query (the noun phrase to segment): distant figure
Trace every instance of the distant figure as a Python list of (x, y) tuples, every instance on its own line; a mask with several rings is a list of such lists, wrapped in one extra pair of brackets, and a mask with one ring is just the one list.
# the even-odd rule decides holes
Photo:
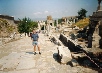
[(33, 30), (33, 32), (31, 36), (32, 40), (32, 43), (34, 47), (34, 55), (36, 55), (36, 45), (38, 48), (39, 54), (41, 54), (40, 49), (40, 47), (38, 41), (38, 37), (39, 39), (38, 32), (37, 34), (35, 30)]

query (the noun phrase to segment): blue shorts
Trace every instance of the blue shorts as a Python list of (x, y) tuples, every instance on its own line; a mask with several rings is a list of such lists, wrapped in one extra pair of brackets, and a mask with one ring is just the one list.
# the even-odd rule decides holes
[(34, 45), (38, 45), (38, 41), (33, 41), (32, 43), (33, 47)]

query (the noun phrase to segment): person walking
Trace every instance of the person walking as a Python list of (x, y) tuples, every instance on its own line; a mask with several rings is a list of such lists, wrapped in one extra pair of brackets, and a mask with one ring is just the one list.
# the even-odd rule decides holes
[(32, 43), (34, 47), (34, 55), (38, 54), (36, 52), (36, 45), (38, 48), (39, 54), (41, 54), (40, 49), (40, 47), (38, 41), (39, 37), (37, 32), (35, 31), (37, 30), (33, 30), (33, 32), (31, 36), (32, 39)]

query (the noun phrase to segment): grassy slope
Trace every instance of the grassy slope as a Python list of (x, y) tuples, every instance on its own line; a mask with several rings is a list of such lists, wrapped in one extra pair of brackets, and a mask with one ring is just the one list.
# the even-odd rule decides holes
[(85, 18), (81, 20), (80, 20), (71, 26), (78, 26), (79, 28), (83, 28), (89, 24), (89, 18)]
[(0, 18), (0, 37), (3, 36), (7, 36), (14, 31), (16, 27), (14, 27), (14, 26), (9, 24), (6, 20)]

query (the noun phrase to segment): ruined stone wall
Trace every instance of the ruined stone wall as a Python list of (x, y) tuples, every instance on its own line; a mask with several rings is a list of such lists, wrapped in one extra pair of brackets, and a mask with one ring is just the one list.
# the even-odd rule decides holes
[(0, 18), (5, 19), (14, 20), (14, 17), (9, 16), (5, 15), (0, 15)]
[(69, 48), (71, 52), (75, 52), (81, 50), (81, 46), (79, 45), (78, 44), (78, 43), (73, 40), (72, 40), (68, 37), (63, 34), (62, 35), (61, 33), (59, 38), (63, 44)]
[(61, 33), (59, 38), (66, 47), (67, 45), (67, 37), (66, 37), (62, 34)]
[(15, 21), (13, 16), (4, 15), (0, 15), (0, 18), (5, 19), (9, 24), (14, 25), (19, 23), (19, 21)]

